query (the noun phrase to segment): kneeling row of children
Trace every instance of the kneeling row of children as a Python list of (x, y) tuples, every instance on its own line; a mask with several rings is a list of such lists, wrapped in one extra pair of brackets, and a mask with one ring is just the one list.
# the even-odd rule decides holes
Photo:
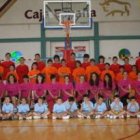
[[(68, 101), (64, 102), (63, 104), (62, 99), (63, 98), (59, 97), (57, 98), (56, 102), (53, 107), (52, 119), (60, 119), (79, 118), (104, 118), (102, 117), (113, 119), (117, 118), (132, 117), (140, 117), (139, 106), (140, 105), (136, 102), (135, 97), (131, 97), (131, 98), (127, 106), (127, 110), (126, 111), (123, 109), (123, 105), (119, 98), (120, 97), (116, 95), (114, 98), (114, 101), (111, 103), (109, 112), (102, 96), (99, 96), (97, 102), (93, 105), (94, 104), (90, 101), (88, 96), (86, 95), (85, 95), (82, 103), (80, 109), (78, 109), (77, 105), (73, 97), (69, 97)], [(0, 118), (3, 120), (12, 119), (17, 119), (21, 120), (21, 119), (25, 120), (24, 119), (30, 120), (28, 119), (45, 119), (49, 117), (51, 113), (48, 108), (47, 103), (43, 102), (43, 98), (39, 98), (37, 103), (34, 106), (34, 110), (30, 112), (30, 108), (28, 104), (27, 103), (25, 98), (22, 98), (21, 102), (22, 103), (17, 106), (17, 110), (16, 114), (14, 111), (14, 107), (12, 103), (10, 103), (10, 98), (6, 96), (4, 102), (2, 106), (2, 110), (0, 114)]]

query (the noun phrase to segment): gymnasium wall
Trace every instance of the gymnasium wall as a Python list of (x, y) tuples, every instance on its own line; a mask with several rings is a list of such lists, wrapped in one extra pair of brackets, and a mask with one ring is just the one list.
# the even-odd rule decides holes
[[(99, 4), (105, 2), (105, 0), (92, 0), (92, 8), (95, 12), (93, 19), (93, 24), (92, 29), (84, 30), (85, 29), (79, 30), (71, 30), (72, 44), (72, 48), (79, 46), (85, 46), (85, 51), (97, 59), (99, 55), (103, 55), (106, 57), (106, 61), (110, 61), (110, 57), (117, 55), (120, 49), (125, 48), (129, 49), (133, 58), (137, 57), (140, 50), (140, 28), (139, 30), (140, 24), (140, 0), (120, 0), (128, 3), (132, 6), (128, 7), (130, 14), (128, 16), (126, 12), (122, 16), (119, 12), (114, 15), (106, 16), (107, 12), (103, 11), (103, 7)], [(62, 30), (44, 30), (42, 25), (40, 21), (41, 12), (40, 12), (43, 6), (43, 0), (37, 1), (39, 0), (17, 0), (0, 18), (0, 59), (3, 59), (6, 52), (15, 51), (17, 50), (22, 52), (24, 56), (28, 59), (33, 59), (35, 53), (41, 53), (42, 58), (45, 59), (54, 55), (55, 51), (55, 47), (64, 47), (64, 40), (65, 32)], [(31, 9), (30, 18), (26, 18), (24, 13)], [(35, 11), (39, 15), (35, 18), (32, 17)], [(123, 5), (117, 5), (118, 10), (121, 6)], [(116, 7), (116, 3), (110, 8)], [(134, 61), (132, 58), (131, 62), (134, 63)]]

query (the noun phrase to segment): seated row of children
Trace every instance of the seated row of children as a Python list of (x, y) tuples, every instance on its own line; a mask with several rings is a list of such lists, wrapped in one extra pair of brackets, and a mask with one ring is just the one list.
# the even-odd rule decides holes
[(34, 106), (33, 111), (31, 108), (27, 103), (25, 98), (21, 98), (21, 103), (17, 106), (17, 110), (13, 108), (15, 107), (14, 106), (10, 101), (10, 97), (6, 96), (4, 101), (0, 115), (1, 120), (17, 119), (21, 120), (40, 119), (45, 119), (49, 118), (56, 119), (60, 119), (79, 118), (97, 118), (108, 118), (113, 119), (117, 118), (136, 117), (140, 118), (139, 106), (135, 99), (135, 97), (131, 97), (126, 109), (125, 111), (123, 105), (120, 100), (118, 95), (115, 95), (113, 101), (110, 106), (110, 109), (107, 109), (107, 107), (102, 96), (99, 96), (97, 102), (94, 104), (90, 101), (88, 95), (84, 95), (82, 104), (79, 110), (78, 108), (74, 98), (73, 97), (69, 97), (67, 101), (63, 102), (61, 97), (58, 97), (55, 104), (54, 103), (52, 114), (51, 113), (48, 108), (47, 103), (40, 97), (37, 102)]

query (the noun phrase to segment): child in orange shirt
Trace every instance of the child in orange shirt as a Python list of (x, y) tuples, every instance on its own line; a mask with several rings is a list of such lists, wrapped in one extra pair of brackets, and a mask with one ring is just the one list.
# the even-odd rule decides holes
[(52, 59), (48, 59), (47, 64), (47, 65), (42, 71), (42, 72), (45, 76), (46, 80), (46, 82), (50, 83), (51, 81), (50, 76), (53, 75), (57, 75), (57, 68), (56, 68), (53, 66), (52, 65), (53, 62)]
[(81, 62), (77, 60), (76, 63), (76, 67), (73, 71), (72, 77), (73, 75), (74, 80), (76, 83), (80, 81), (80, 76), (83, 75), (85, 76), (85, 70), (82, 66), (81, 68)]
[(63, 59), (61, 60), (62, 68), (61, 66), (58, 70), (59, 80), (60, 83), (64, 83), (64, 78), (66, 75), (70, 76), (71, 72), (69, 67), (66, 66), (66, 62), (65, 59)]
[(132, 71), (130, 72), (128, 76), (129, 76), (130, 80), (136, 80), (137, 78), (137, 69), (136, 65), (133, 65), (132, 67)]
[(36, 83), (36, 79), (37, 75), (41, 72), (38, 70), (38, 67), (37, 62), (34, 62), (31, 67), (31, 69), (28, 74), (28, 75), (30, 79), (31, 84), (32, 83)]

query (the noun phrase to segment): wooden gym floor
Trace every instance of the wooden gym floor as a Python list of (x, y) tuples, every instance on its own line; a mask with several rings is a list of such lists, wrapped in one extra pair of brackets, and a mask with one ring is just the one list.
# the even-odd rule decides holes
[(112, 120), (106, 119), (98, 119), (94, 120), (86, 119), (80, 119), (60, 120), (53, 120), (47, 119), (49, 120), (29, 120), (23, 121), (25, 120), (15, 121), (0, 121), (0, 140), (119, 140), (123, 139), (130, 140), (140, 140), (140, 123), (138, 119), (129, 119), (125, 120), (121, 119)]

